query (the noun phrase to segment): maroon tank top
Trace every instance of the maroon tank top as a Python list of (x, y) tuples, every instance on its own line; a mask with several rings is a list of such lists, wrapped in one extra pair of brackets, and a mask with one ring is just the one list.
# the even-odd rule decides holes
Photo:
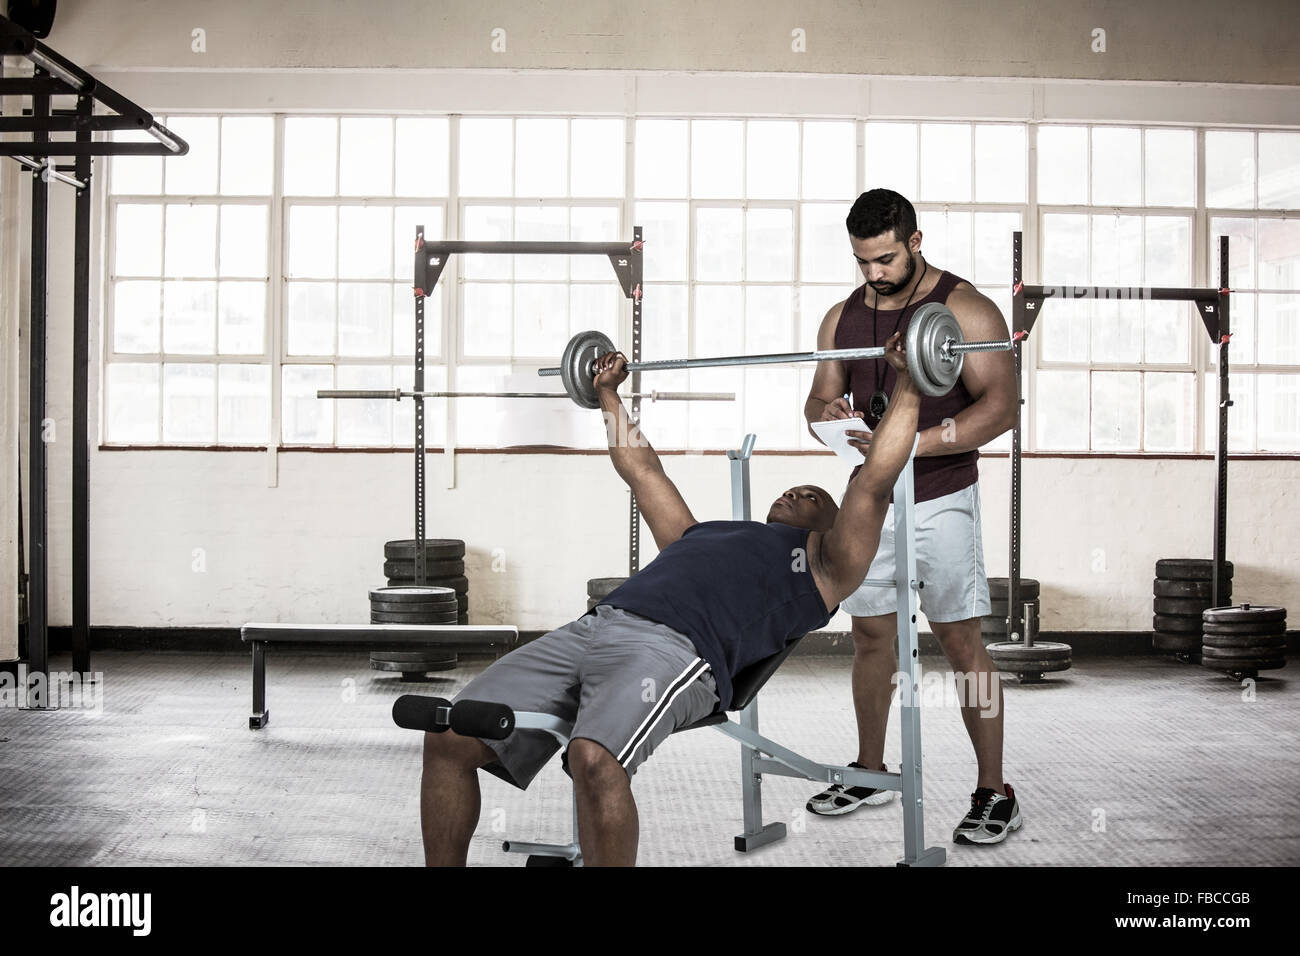
[[(945, 303), (953, 287), (966, 280), (944, 271), (931, 293), (908, 306), (900, 322), (900, 310), (877, 310), (873, 329), (873, 311), (867, 299), (869, 288), (865, 283), (853, 291), (845, 301), (835, 334), (835, 349), (881, 347), (897, 328), (905, 334), (912, 316), (921, 305), (932, 302)], [(915, 501), (920, 502), (946, 496), (978, 481), (978, 451), (972, 451), (943, 456), (919, 457), (915, 460)], [(845, 362), (854, 407), (867, 413), (866, 422), (873, 430), (879, 422), (869, 414), (869, 398), (879, 389), (892, 396), (896, 381), (896, 371), (884, 360), (855, 360)], [(975, 402), (960, 379), (947, 395), (939, 397), (922, 396), (919, 414), (918, 430), (939, 426)], [(859, 465), (853, 472), (851, 478), (861, 469)]]

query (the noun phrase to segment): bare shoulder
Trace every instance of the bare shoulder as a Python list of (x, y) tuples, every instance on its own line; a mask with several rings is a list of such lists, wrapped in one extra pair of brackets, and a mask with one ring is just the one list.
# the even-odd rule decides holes
[(996, 304), (968, 282), (962, 281), (955, 286), (948, 296), (946, 304), (953, 313), (968, 340), (1008, 337), (1008, 327), (1005, 318)]
[(819, 349), (825, 349), (832, 348), (840, 319), (847, 300), (847, 298), (831, 306), (824, 316), (818, 330), (817, 343)]

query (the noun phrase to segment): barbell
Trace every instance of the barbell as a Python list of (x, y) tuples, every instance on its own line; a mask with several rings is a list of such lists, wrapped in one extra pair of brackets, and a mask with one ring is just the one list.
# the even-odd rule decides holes
[[(532, 392), (510, 391), (491, 392), (449, 391), (417, 391), (395, 388), (391, 389), (319, 389), (316, 394), (317, 399), (379, 399), (399, 401), (403, 398), (521, 398), (528, 399), (571, 398), (572, 396), (563, 392)], [(643, 398), (653, 401), (735, 401), (735, 392), (701, 392), (653, 391), (620, 396), (626, 398)]]
[[(1020, 332), (1007, 341), (964, 342), (960, 326), (952, 312), (940, 303), (927, 303), (918, 309), (909, 323), (906, 338), (907, 365), (912, 378), (922, 393), (937, 397), (948, 393), (960, 377), (965, 353), (984, 351), (1009, 351), (1024, 334)], [(539, 376), (559, 376), (569, 397), (582, 408), (593, 409), (600, 406), (592, 368), (596, 358), (616, 350), (608, 336), (598, 331), (585, 331), (573, 336), (564, 350), (560, 366), (539, 369)], [(686, 359), (669, 359), (628, 363), (625, 368), (630, 372), (840, 360), (846, 361), (884, 358), (885, 347), (862, 348)]]

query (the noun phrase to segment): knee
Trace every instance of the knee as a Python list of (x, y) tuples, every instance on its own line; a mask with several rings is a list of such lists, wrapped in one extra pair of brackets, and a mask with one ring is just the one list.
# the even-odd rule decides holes
[(854, 619), (851, 632), (856, 656), (867, 657), (884, 653), (893, 658), (894, 632), (891, 628), (886, 630), (876, 626), (869, 627), (861, 623), (861, 619)]
[[(982, 659), (986, 657), (977, 619), (972, 626), (948, 627), (941, 634), (936, 627), (936, 636), (939, 640), (946, 657), (952, 667), (958, 671), (972, 671), (981, 669)], [(973, 622), (961, 622), (965, 625)]]
[(425, 732), (423, 757), (425, 766), (436, 765), (451, 765), (459, 767), (477, 767), (490, 760), (494, 755), (478, 738), (464, 737), (449, 730), (439, 733)]
[(612, 786), (625, 785), (629, 782), (627, 774), (612, 753), (602, 745), (585, 737), (571, 740), (567, 753), (567, 761), (570, 774), (576, 787), (605, 791)]

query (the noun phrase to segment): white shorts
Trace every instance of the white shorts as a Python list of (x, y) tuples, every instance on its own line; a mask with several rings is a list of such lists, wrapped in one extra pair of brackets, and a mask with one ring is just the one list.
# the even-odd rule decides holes
[[(991, 607), (983, 557), (978, 482), (951, 494), (915, 505), (917, 572), (924, 586), (918, 593), (920, 608), (929, 620), (942, 623), (965, 620), (991, 614)], [(854, 617), (871, 617), (896, 613), (897, 593), (891, 588), (864, 585), (841, 602), (840, 609)], [(882, 528), (880, 546), (867, 574), (868, 579), (894, 579), (895, 573), (894, 507), (891, 503)]]

